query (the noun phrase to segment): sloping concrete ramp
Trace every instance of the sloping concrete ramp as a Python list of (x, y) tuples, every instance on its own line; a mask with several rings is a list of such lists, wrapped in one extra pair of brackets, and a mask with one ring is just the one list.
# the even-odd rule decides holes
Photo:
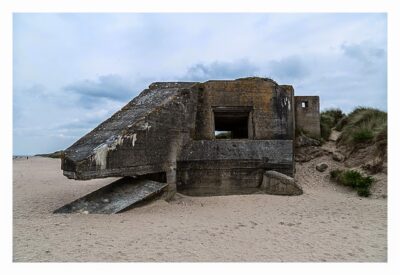
[(161, 194), (168, 184), (160, 182), (143, 179), (137, 179), (130, 177), (124, 177), (87, 195), (72, 202), (54, 211), (54, 213), (83, 213), (87, 214), (91, 213), (96, 214), (108, 214), (119, 213), (130, 208), (147, 199), (149, 199)]

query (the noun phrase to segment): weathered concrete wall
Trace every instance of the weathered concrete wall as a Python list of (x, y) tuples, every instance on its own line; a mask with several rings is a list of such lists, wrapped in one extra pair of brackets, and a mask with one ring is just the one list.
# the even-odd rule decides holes
[(293, 99), (293, 88), (290, 86), (280, 86), (272, 81), (260, 78), (245, 78), (232, 81), (208, 81), (200, 85), (196, 122), (196, 128), (195, 139), (200, 140), (210, 140), (214, 138), (214, 128), (213, 107), (239, 107), (250, 108), (251, 132), (248, 136), (258, 140), (289, 139), (293, 139), (294, 131), (293, 133), (294, 125), (293, 120), (294, 116)]
[(116, 176), (129, 176), (161, 172), (174, 172), (176, 165), (176, 158), (178, 151), (194, 132), (197, 97), (197, 93), (190, 89), (194, 83), (155, 83), (107, 120), (101, 124), (66, 150), (62, 165), (65, 175), (70, 178), (81, 179), (86, 179)]
[(296, 109), (295, 118), (295, 126), (297, 131), (303, 131), (310, 136), (316, 138), (320, 138), (320, 109), (319, 96), (295, 96), (295, 111)]
[(190, 143), (182, 150), (177, 162), (177, 190), (182, 193), (189, 195), (216, 195), (239, 194), (246, 194), (258, 192), (263, 178), (264, 171), (272, 169), (293, 177), (293, 143), (289, 140), (218, 140), (214, 141), (208, 140), (202, 141), (194, 141)]

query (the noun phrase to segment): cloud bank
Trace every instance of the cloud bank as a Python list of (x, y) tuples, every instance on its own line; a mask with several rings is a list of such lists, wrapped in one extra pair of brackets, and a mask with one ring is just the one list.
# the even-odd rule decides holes
[(387, 100), (387, 19), (385, 14), (259, 14), (15, 14), (13, 19), (14, 31), (13, 41), (14, 85), (13, 100), (14, 154), (33, 154), (64, 149), (111, 115), (154, 81), (205, 81), (211, 79), (231, 79), (249, 76), (271, 77), (281, 84), (293, 84), (297, 95), (320, 95), (322, 108), (339, 107), (348, 112), (357, 105), (366, 105), (386, 110)]

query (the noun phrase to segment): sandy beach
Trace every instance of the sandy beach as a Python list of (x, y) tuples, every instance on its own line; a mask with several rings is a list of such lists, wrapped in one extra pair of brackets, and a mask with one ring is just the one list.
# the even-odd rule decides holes
[[(13, 160), (13, 261), (18, 262), (68, 262), (72, 261), (109, 262), (129, 261), (218, 262), (234, 261), (267, 262), (301, 262), (305, 261), (352, 262), (387, 262), (387, 199), (380, 197), (362, 198), (347, 188), (336, 185), (329, 181), (329, 169), (333, 168), (328, 156), (324, 156), (296, 166), (296, 178), (303, 188), (304, 194), (300, 196), (249, 195), (210, 197), (190, 197), (179, 195), (169, 203), (160, 200), (120, 214), (109, 215), (79, 214), (52, 214), (53, 210), (115, 180), (111, 179), (80, 181), (69, 180), (62, 175), (60, 160), (40, 157)], [(315, 171), (315, 164), (322, 161), (329, 161), (330, 168), (322, 173)]]

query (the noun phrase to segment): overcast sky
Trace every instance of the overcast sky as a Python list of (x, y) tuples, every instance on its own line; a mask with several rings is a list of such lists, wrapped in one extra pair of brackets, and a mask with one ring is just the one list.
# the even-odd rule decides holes
[(118, 110), (153, 81), (203, 81), (211, 79), (231, 79), (248, 76), (271, 77), (279, 83), (293, 85), (296, 95), (320, 95), (321, 108), (339, 107), (347, 113), (360, 104), (387, 110), (387, 19), (385, 14), (261, 14), (14, 14), (13, 59), (14, 86), (13, 95), (13, 155), (34, 154), (64, 149)]

